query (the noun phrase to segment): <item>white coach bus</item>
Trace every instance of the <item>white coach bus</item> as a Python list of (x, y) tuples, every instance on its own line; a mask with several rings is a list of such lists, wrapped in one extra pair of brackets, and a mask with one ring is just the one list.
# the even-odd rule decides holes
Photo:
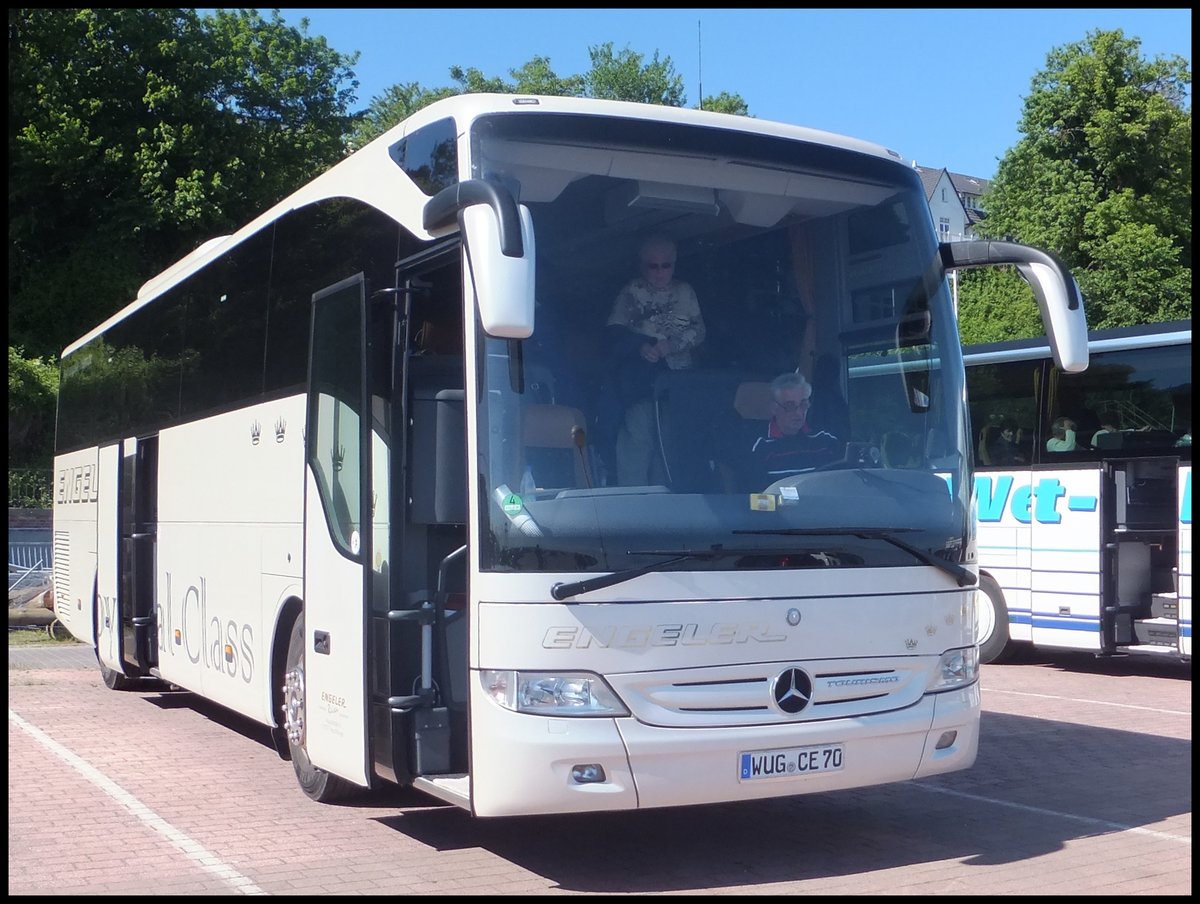
[(1090, 364), (1085, 373), (1071, 374), (1057, 367), (1044, 338), (965, 347), (964, 351), (973, 434), (976, 442), (979, 567), (981, 576), (980, 641), (983, 662), (1002, 661), (1021, 645), (1088, 651), (1104, 656), (1134, 654), (1183, 659), (1191, 658), (1192, 604), (1191, 438), (1192, 422), (1192, 337), (1190, 320), (1091, 332), (1089, 339)]
[[(889, 149), (804, 128), (694, 110), (565, 98), (462, 95), (424, 108), (233, 234), (213, 239), (145, 284), (129, 306), (64, 349), (57, 429), (54, 586), (59, 620), (94, 648), (108, 686), (125, 689), (156, 677), (268, 725), (308, 796), (323, 801), (386, 783), (415, 787), (481, 817), (662, 807), (794, 795), (926, 777), (969, 767), (977, 755), (979, 716), (973, 480), (961, 353), (946, 275), (951, 268), (1013, 263), (1034, 287), (1064, 370), (1087, 366), (1083, 305), (1073, 278), (1047, 253), (1007, 243), (939, 245), (917, 173)], [(694, 287), (707, 333), (690, 366), (648, 377), (655, 476), (623, 486), (606, 443), (618, 364), (606, 356), (607, 318), (650, 233), (672, 239), (677, 276)], [(811, 417), (843, 422), (836, 461), (747, 490), (728, 483), (723, 457), (731, 436), (768, 429), (771, 378), (799, 370), (816, 386)], [(909, 436), (914, 454), (887, 465), (869, 440), (876, 433)], [(888, 379), (850, 386), (849, 366), (895, 361)]]

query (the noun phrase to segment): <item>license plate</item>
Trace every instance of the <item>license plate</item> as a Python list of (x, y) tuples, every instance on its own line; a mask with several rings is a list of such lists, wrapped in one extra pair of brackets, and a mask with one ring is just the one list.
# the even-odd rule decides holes
[(829, 744), (804, 747), (745, 752), (739, 755), (739, 776), (742, 781), (801, 775), (841, 770), (844, 765), (844, 749), (842, 744)]

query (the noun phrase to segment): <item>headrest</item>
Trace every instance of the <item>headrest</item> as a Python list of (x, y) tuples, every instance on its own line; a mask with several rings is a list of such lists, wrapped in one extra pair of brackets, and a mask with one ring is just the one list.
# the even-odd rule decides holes
[(572, 448), (576, 445), (571, 429), (576, 426), (586, 430), (586, 423), (581, 412), (572, 407), (548, 404), (530, 404), (523, 409), (523, 429), (524, 445), (529, 446), (553, 448)]
[(769, 382), (743, 382), (738, 385), (734, 398), (734, 408), (742, 418), (752, 420), (770, 420), (772, 416), (771, 407), (772, 398)]

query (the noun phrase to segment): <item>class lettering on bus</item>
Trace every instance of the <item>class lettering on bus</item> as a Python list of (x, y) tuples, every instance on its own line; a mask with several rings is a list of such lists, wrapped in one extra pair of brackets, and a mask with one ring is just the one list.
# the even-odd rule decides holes
[(1100, 656), (1132, 654), (1190, 660), (1192, 619), (1191, 465), (1191, 321), (1179, 321), (1094, 331), (1089, 335), (1089, 368), (1080, 374), (1058, 369), (1044, 339), (1018, 340), (964, 348), (972, 432), (975, 441), (979, 568), (987, 604), (979, 606), (981, 655), (984, 662), (1004, 661), (1022, 646), (1093, 652)]
[(956, 268), (1013, 264), (1030, 280), (1065, 368), (1086, 367), (1082, 302), (1073, 279), (1051, 254), (1007, 242), (939, 244), (916, 171), (885, 147), (786, 124), (674, 108), (570, 98), (464, 95), (429, 105), (232, 234), (211, 240), (146, 283), (127, 307), (64, 349), (58, 414), (55, 587), (59, 619), (95, 650), (105, 683), (117, 690), (157, 678), (266, 724), (306, 795), (323, 802), (387, 785), (411, 786), (481, 817), (662, 807), (795, 795), (908, 780), (970, 768), (980, 742), (973, 481), (961, 353), (946, 275)]

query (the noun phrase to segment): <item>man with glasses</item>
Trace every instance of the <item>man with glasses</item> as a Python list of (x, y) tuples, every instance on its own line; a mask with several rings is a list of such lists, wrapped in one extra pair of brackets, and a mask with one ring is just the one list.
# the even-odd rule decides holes
[(778, 480), (836, 460), (844, 450), (845, 443), (828, 431), (811, 425), (807, 419), (813, 392), (813, 386), (798, 371), (779, 375), (770, 385), (770, 400), (771, 418), (739, 453), (735, 451), (732, 463), (736, 472), (737, 489), (749, 492), (761, 492)]
[(597, 427), (601, 446), (615, 439), (616, 482), (625, 486), (639, 486), (661, 481), (662, 475), (653, 467), (657, 463), (654, 413), (651, 399), (654, 377), (663, 369), (682, 370), (693, 366), (693, 350), (703, 342), (706, 332), (697, 297), (689, 283), (675, 278), (676, 244), (669, 236), (654, 234), (643, 241), (639, 250), (639, 274), (629, 281), (617, 295), (607, 325), (610, 354), (608, 369), (612, 385), (603, 390)]

